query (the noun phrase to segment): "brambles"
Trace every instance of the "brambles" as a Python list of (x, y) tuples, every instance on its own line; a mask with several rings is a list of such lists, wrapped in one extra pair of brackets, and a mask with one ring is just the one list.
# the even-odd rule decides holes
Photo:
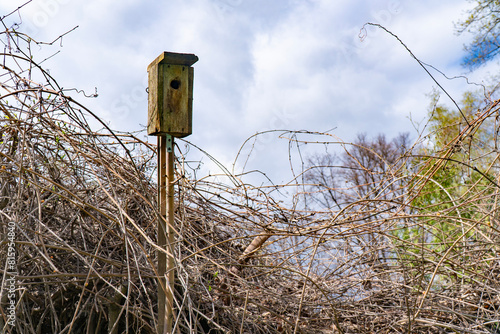
[[(228, 172), (196, 179), (190, 176), (188, 158), (176, 151), (176, 242), (171, 248), (176, 258), (176, 325), (181, 332), (258, 333), (385, 333), (389, 332), (428, 333), (455, 332), (488, 333), (498, 331), (500, 301), (498, 293), (498, 167), (496, 150), (498, 101), (482, 106), (478, 113), (468, 113), (469, 121), (442, 135), (442, 143), (424, 156), (403, 137), (394, 142), (379, 138), (375, 149), (362, 139), (354, 145), (339, 142), (327, 134), (280, 131), (280, 137), (293, 143), (315, 143), (309, 136), (320, 136), (321, 145), (339, 145), (351, 154), (342, 166), (327, 160), (320, 162), (328, 168), (321, 183), (312, 178), (275, 186), (252, 186), (243, 181), (245, 175), (232, 175)], [(16, 330), (22, 333), (106, 333), (110, 332), (153, 333), (157, 316), (156, 227), (158, 212), (156, 205), (155, 147), (130, 134), (113, 131), (75, 99), (69, 97), (29, 54), (3, 53), (0, 96), (0, 230), (8, 236), (15, 221), (16, 301)], [(1, 37), (17, 41), (20, 51), (34, 41), (6, 30)], [(328, 184), (327, 175), (351, 177), (357, 182)], [(0, 261), (11, 260), (5, 236), (0, 247)], [(323, 198), (322, 206), (309, 204), (316, 195), (343, 195)], [(482, 146), (481, 155), (464, 154), (463, 149)], [(3, 316), (1, 326), (8, 331), (12, 328)], [(6, 299), (1, 299), (2, 315), (7, 313)], [(95, 132), (89, 123), (101, 124), (102, 129)], [(493, 136), (485, 145), (483, 133)], [(288, 190), (289, 198), (280, 196)]]

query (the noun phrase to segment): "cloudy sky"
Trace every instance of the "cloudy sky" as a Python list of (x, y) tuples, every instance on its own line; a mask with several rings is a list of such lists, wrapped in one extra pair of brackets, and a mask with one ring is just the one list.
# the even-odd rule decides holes
[[(429, 103), (427, 95), (435, 86), (432, 80), (394, 37), (374, 27), (361, 28), (368, 22), (379, 23), (400, 37), (418, 58), (451, 76), (466, 74), (472, 80), (479, 82), (487, 78), (488, 74), (498, 72), (498, 64), (492, 63), (471, 74), (460, 66), (464, 45), (471, 36), (455, 34), (454, 23), (463, 18), (471, 4), (465, 0), (376, 0), (174, 0), (164, 1), (142, 0), (34, 0), (6, 20), (11, 24), (22, 20), (21, 28), (37, 40), (50, 41), (78, 25), (78, 28), (63, 38), (62, 43), (53, 46), (50, 52), (62, 51), (44, 65), (64, 88), (75, 87), (92, 94), (97, 86), (97, 99), (78, 98), (118, 131), (133, 131), (143, 129), (147, 113), (147, 65), (163, 51), (194, 53), (200, 58), (195, 67), (193, 135), (186, 139), (206, 150), (229, 168), (244, 141), (257, 132), (275, 129), (326, 131), (349, 143), (359, 131), (373, 135), (383, 132), (390, 137), (407, 130), (414, 138), (418, 137), (414, 125), (424, 121)], [(258, 138), (254, 144), (255, 152), (245, 169), (261, 169), (279, 182), (288, 181), (288, 142), (271, 133)], [(451, 81), (433, 72), (445, 88), (457, 99), (470, 87), (461, 79)], [(0, 16), (5, 15), (27, 1), (0, 0)], [(306, 156), (323, 147), (304, 144), (301, 152)], [(240, 158), (235, 171), (242, 171), (245, 162)], [(44, 55), (45, 49), (40, 52), (39, 61)]]

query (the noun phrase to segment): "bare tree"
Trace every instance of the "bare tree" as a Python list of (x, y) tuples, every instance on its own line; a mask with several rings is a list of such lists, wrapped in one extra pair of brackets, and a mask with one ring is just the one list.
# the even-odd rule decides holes
[(315, 194), (315, 201), (325, 208), (341, 208), (347, 204), (357, 200), (373, 197), (389, 199), (399, 196), (403, 190), (401, 186), (402, 182), (397, 179), (398, 172), (404, 165), (407, 157), (404, 155), (410, 146), (409, 133), (401, 133), (389, 142), (384, 134), (380, 134), (371, 140), (365, 133), (358, 134), (353, 144), (346, 148), (340, 156), (330, 153), (322, 155), (316, 155), (308, 159), (309, 170), (306, 174), (306, 180), (311, 186)]

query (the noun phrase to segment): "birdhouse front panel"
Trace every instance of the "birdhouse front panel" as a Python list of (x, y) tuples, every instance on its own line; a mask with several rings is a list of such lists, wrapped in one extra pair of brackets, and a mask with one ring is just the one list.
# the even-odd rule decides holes
[(194, 69), (187, 65), (189, 62), (183, 64), (179, 55), (183, 54), (164, 53), (148, 67), (149, 83), (148, 122), (148, 135), (163, 135), (167, 134), (177, 137), (184, 137), (192, 133), (192, 105)]

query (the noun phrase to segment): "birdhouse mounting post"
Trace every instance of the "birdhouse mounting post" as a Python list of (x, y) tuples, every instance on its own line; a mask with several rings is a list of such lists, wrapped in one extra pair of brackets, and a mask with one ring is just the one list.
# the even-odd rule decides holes
[(147, 127), (148, 135), (157, 135), (158, 175), (158, 203), (159, 211), (157, 245), (162, 249), (158, 251), (158, 317), (157, 330), (158, 334), (172, 334), (174, 319), (174, 292), (175, 272), (174, 243), (175, 239), (174, 212), (174, 186), (175, 172), (174, 137), (184, 137), (192, 134), (192, 109), (194, 69), (191, 67), (199, 58), (193, 54), (186, 54), (167, 52), (162, 52), (148, 67), (148, 123)]

